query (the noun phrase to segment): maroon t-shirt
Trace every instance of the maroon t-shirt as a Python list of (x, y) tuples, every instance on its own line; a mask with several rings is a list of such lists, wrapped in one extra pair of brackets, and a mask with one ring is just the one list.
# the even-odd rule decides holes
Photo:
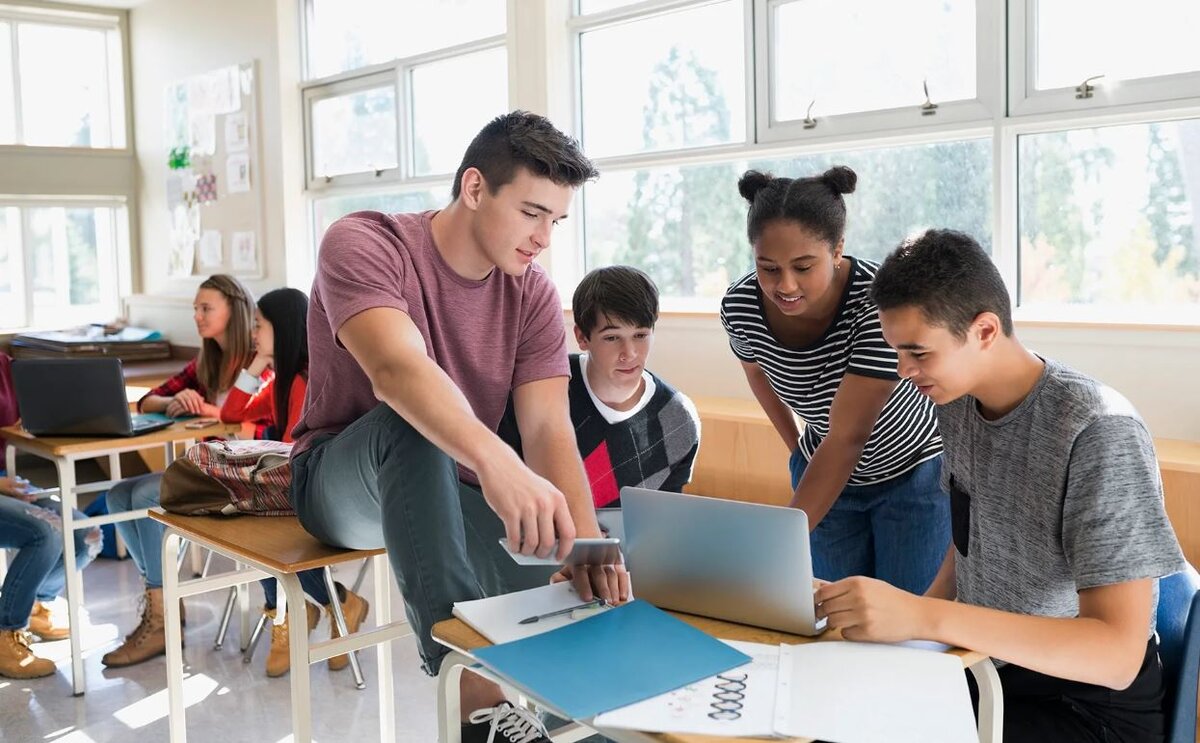
[(560, 296), (544, 270), (535, 263), (520, 277), (512, 277), (495, 268), (483, 281), (460, 277), (444, 260), (435, 245), (429, 223), (436, 212), (387, 215), (375, 212), (356, 212), (333, 223), (322, 240), (308, 314), (309, 366), (308, 387), (302, 415), (293, 432), (296, 454), (308, 449), (316, 435), (339, 432), (378, 404), (367, 376), (335, 336), (345, 322), (359, 313), (375, 307), (391, 307), (406, 312), (425, 339), (427, 354), (447, 373), (468, 400), (476, 416), (493, 431), (497, 429), (511, 390), (525, 383), (570, 374)]

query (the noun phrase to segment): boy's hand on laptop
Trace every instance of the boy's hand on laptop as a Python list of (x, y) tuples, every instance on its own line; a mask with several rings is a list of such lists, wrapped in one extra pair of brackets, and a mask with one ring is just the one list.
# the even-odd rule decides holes
[(629, 601), (631, 594), (631, 577), (624, 564), (609, 564), (611, 565), (565, 566), (551, 578), (551, 584), (571, 580), (582, 601), (590, 601), (594, 598), (599, 597), (609, 604), (615, 605)]
[(828, 628), (840, 628), (845, 640), (879, 642), (899, 642), (915, 639), (927, 639), (921, 598), (876, 579), (857, 576), (820, 586), (814, 595), (817, 619), (828, 618)]
[(548, 557), (553, 549), (557, 538), (559, 547), (558, 559), (564, 559), (574, 544), (576, 532), (564, 495), (549, 481), (533, 472), (509, 449), (506, 453), (511, 455), (487, 460), (487, 464), (477, 472), (485, 501), (504, 524), (509, 550), (515, 553)]

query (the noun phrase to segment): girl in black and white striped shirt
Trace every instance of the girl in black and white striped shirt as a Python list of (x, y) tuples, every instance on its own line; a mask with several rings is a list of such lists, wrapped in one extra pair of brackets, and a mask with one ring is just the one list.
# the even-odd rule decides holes
[[(722, 323), (756, 397), (791, 451), (793, 506), (807, 511), (811, 528), (814, 575), (830, 581), (857, 574), (875, 577), (919, 594), (932, 582), (949, 546), (949, 503), (940, 486), (941, 446), (932, 402), (896, 373), (897, 357), (882, 336), (877, 309), (867, 294), (878, 264), (844, 255), (845, 203), (842, 194), (853, 193), (857, 175), (847, 167), (836, 167), (817, 177), (790, 179), (749, 171), (739, 180), (739, 190), (749, 203), (748, 236), (755, 252), (756, 270), (730, 285), (720, 307)], [(805, 422), (801, 434), (793, 413)]]

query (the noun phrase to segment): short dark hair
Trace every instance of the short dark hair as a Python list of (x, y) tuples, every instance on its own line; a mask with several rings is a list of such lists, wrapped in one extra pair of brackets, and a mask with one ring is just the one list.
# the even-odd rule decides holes
[(957, 339), (964, 339), (973, 321), (981, 312), (992, 312), (999, 317), (1005, 336), (1013, 334), (1011, 302), (1003, 280), (991, 259), (975, 239), (962, 232), (946, 229), (930, 229), (921, 235), (902, 244), (885, 259), (877, 273), (871, 288), (871, 298), (881, 311), (910, 305), (919, 308), (929, 323), (947, 328)]
[(796, 221), (834, 246), (842, 240), (845, 231), (846, 209), (843, 194), (854, 193), (858, 176), (848, 166), (835, 166), (818, 176), (801, 178), (776, 177), (768, 173), (751, 170), (742, 175), (738, 183), (739, 192), (750, 204), (747, 217), (747, 232), (750, 243), (754, 243), (761, 234), (766, 224), (778, 219), (786, 219)]
[(593, 164), (582, 152), (577, 141), (559, 130), (545, 117), (525, 111), (517, 110), (497, 117), (487, 124), (470, 143), (457, 170), (452, 188), (452, 198), (457, 199), (460, 193), (462, 177), (466, 170), (473, 167), (480, 171), (492, 194), (513, 180), (518, 168), (523, 167), (536, 176), (548, 178), (557, 184), (577, 187), (599, 175)]
[(618, 265), (594, 269), (583, 278), (574, 293), (572, 303), (574, 323), (588, 337), (600, 324), (604, 317), (621, 320), (637, 327), (653, 328), (658, 318), (659, 308), (659, 295), (657, 287), (647, 274), (634, 267)]

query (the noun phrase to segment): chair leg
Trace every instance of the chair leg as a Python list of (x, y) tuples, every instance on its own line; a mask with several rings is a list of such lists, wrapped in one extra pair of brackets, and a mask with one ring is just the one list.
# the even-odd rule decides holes
[(351, 590), (357, 594), (361, 594), (360, 590), (361, 586), (364, 581), (367, 571), (370, 565), (371, 560), (369, 559), (364, 559), (359, 569)]
[[(331, 610), (335, 624), (341, 636), (346, 637), (349, 633), (341, 607), (332, 573), (329, 566), (324, 566), (323, 574), (330, 601)], [(360, 690), (364, 689), (366, 685), (358, 660), (357, 651), (350, 651), (350, 664), (354, 676), (356, 688)]]
[(207, 577), (209, 573), (215, 552), (210, 549), (205, 557), (200, 577)]
[(221, 649), (225, 641), (229, 625), (238, 595), (237, 586), (230, 587), (225, 607), (216, 637), (214, 643), (213, 649), (217, 651)]
[(267, 614), (262, 614), (259, 619), (252, 633), (247, 647), (243, 652), (243, 662), (247, 664), (251, 663), (256, 650), (257, 645), (264, 631), (268, 618)]

